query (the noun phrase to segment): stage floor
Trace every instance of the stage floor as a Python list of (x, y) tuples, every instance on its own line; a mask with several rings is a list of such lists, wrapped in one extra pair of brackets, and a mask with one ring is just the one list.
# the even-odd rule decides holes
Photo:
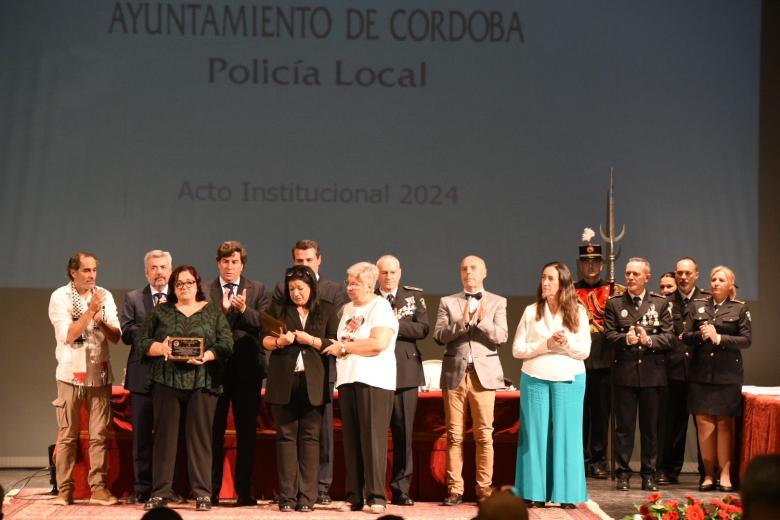
[[(636, 487), (627, 493), (614, 490), (614, 481), (588, 479), (589, 498), (605, 513), (607, 518), (619, 518), (635, 512), (633, 504), (641, 502), (650, 494), (639, 489), (639, 476), (631, 481)], [(386, 512), (403, 516), (408, 520), (439, 519), (444, 517), (455, 520), (470, 520), (476, 516), (476, 507), (473, 503), (454, 508), (444, 508), (433, 503), (419, 503), (413, 509), (396, 506), (389, 506)], [(281, 515), (285, 518), (290, 518), (289, 514), (282, 514), (272, 505), (266, 501), (261, 501), (257, 507), (236, 509), (228, 507), (216, 507), (207, 515), (197, 514), (194, 510), (194, 504), (176, 507), (185, 518), (245, 518), (256, 517), (258, 513), (269, 519)], [(702, 493), (698, 491), (698, 474), (684, 474), (679, 485), (661, 488), (662, 496), (685, 501), (685, 495), (689, 494), (703, 500), (721, 497), (719, 493)], [(543, 510), (531, 510), (533, 519), (548, 519), (595, 518), (585, 511), (576, 510), (570, 515), (565, 511), (554, 506)], [(336, 511), (336, 505), (329, 508), (318, 508), (312, 513), (304, 516), (310, 520), (364, 518), (372, 516), (365, 513), (341, 513)], [(34, 470), (0, 469), (0, 483), (7, 490), (20, 487), (19, 480), (31, 475)], [(120, 506), (120, 511), (114, 511), (111, 518), (140, 518), (144, 512), (139, 506)], [(85, 502), (77, 502), (73, 518), (78, 518), (78, 513), (98, 519), (96, 506), (90, 506)], [(27, 486), (37, 491), (50, 488), (48, 475), (32, 478)], [(28, 508), (23, 509), (9, 518), (39, 518), (42, 510), (36, 505), (38, 516), (30, 516), (25, 513), (34, 513)], [(57, 507), (48, 508), (53, 514)], [(36, 497), (45, 500), (45, 495)], [(65, 518), (60, 515), (55, 515), (59, 518)]]

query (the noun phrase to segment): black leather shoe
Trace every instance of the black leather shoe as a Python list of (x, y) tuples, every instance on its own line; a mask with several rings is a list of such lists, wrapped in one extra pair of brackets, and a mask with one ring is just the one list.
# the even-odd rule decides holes
[(699, 485), (699, 491), (704, 492), (709, 492), (714, 490), (715, 489), (715, 485), (713, 483), (709, 483), (705, 484), (703, 483)]
[(144, 504), (150, 499), (149, 495), (146, 495), (134, 493), (127, 497), (126, 503), (130, 505), (140, 504)]
[(174, 491), (171, 497), (170, 502), (177, 504), (186, 504), (188, 500)]
[(561, 503), (560, 506), (563, 509), (576, 509), (576, 505), (572, 503)]
[(407, 493), (403, 493), (392, 499), (392, 504), (402, 506), (414, 506), (414, 501)]
[(257, 499), (251, 495), (249, 496), (239, 496), (236, 503), (236, 507), (255, 506), (257, 505)]
[(655, 481), (657, 485), (661, 486), (665, 486), (671, 484), (670, 479), (665, 473), (661, 473), (656, 477)]
[(155, 496), (157, 497), (151, 497), (144, 505), (144, 510), (150, 510), (162, 507), (166, 507), (168, 504), (168, 500), (165, 498)]
[(459, 505), (463, 503), (463, 494), (451, 493), (442, 501), (441, 505), (448, 506), (455, 506)]
[(207, 496), (196, 497), (196, 511), (207, 511), (211, 510), (212, 506), (211, 497)]
[(294, 507), (290, 504), (283, 504), (279, 506), (279, 507), (280, 512), (289, 513), (287, 512), (292, 512), (294, 511)]
[(314, 509), (310, 506), (305, 504), (299, 504), (296, 509), (299, 512), (312, 512), (313, 510)]
[(529, 508), (545, 508), (545, 502), (539, 501), (537, 501), (525, 500), (526, 507)]
[(328, 493), (324, 492), (320, 492), (317, 498), (316, 503), (322, 505), (328, 505), (332, 503), (331, 497), (330, 497)]
[(597, 479), (607, 479), (608, 477), (608, 472), (603, 468), (597, 467), (593, 467), (591, 473), (591, 477)]
[(622, 491), (629, 491), (630, 489), (629, 479), (622, 478), (618, 478), (616, 481), (616, 489)]
[(719, 484), (716, 489), (720, 492), (724, 492), (728, 493), (736, 491), (734, 486), (724, 486)]
[(651, 478), (645, 478), (647, 479), (642, 479), (641, 489), (647, 491), (658, 491), (659, 489), (657, 485), (653, 479)]

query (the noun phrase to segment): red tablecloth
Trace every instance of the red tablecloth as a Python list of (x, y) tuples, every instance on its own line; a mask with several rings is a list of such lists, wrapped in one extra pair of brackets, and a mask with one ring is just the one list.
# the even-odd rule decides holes
[[(445, 459), (446, 437), (442, 396), (440, 391), (421, 393), (415, 420), (414, 442), (415, 473), (410, 492), (414, 499), (430, 501), (440, 500), (446, 495), (445, 474)], [(132, 492), (133, 477), (132, 456), (132, 426), (130, 422), (130, 394), (122, 387), (114, 386), (112, 399), (113, 423), (109, 438), (109, 485), (112, 492), (121, 497)], [(519, 427), (519, 392), (497, 392), (495, 410), (494, 433), (495, 462), (493, 483), (497, 486), (514, 483), (517, 438)], [(270, 498), (277, 493), (277, 477), (274, 423), (263, 399), (258, 419), (256, 456), (254, 478), (254, 492), (257, 497)], [(87, 484), (88, 462), (88, 440), (86, 411), (82, 409), (80, 444), (80, 451), (74, 473), (76, 498), (89, 497), (89, 489)], [(334, 401), (334, 437), (335, 447), (334, 478), (331, 493), (336, 499), (344, 496), (344, 469), (338, 396)], [(231, 415), (225, 440), (225, 469), (221, 498), (234, 498), (233, 478), (236, 455), (236, 439)], [(466, 423), (468, 430), (464, 444), (464, 474), (466, 499), (474, 499), (475, 473), (474, 446), (470, 422)], [(177, 472), (177, 486), (182, 493), (187, 493), (186, 468)], [(392, 457), (392, 440), (388, 447), (388, 482), (390, 474)], [(187, 463), (180, 445), (179, 465)]]
[(741, 479), (749, 462), (758, 455), (780, 453), (780, 396), (774, 395), (759, 395), (744, 393), (744, 405), (743, 414), (741, 452), (739, 469)]

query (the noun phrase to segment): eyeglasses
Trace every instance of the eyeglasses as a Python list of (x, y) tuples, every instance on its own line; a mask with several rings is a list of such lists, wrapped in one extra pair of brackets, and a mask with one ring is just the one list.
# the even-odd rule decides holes
[(360, 282), (350, 282), (346, 279), (344, 282), (345, 286), (349, 289), (356, 288), (366, 285)]
[(189, 281), (183, 281), (177, 282), (175, 283), (175, 287), (176, 289), (189, 288), (196, 284), (196, 281), (192, 280), (187, 280)]

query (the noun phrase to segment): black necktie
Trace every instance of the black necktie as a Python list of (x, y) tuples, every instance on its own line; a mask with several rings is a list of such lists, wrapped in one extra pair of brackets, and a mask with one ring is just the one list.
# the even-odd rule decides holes
[(690, 300), (689, 298), (685, 297), (683, 300), (684, 307), (685, 306), (687, 306), (689, 304)]
[(228, 296), (232, 298), (234, 296), (236, 284), (232, 283), (227, 283), (223, 286), (229, 291), (229, 295)]
[(714, 311), (716, 315), (719, 309), (720, 305), (720, 304), (714, 304)]
[(160, 292), (158, 292), (153, 295), (153, 302), (154, 306), (155, 306), (160, 303), (163, 298), (165, 297), (164, 293)]
[(394, 301), (395, 297), (392, 293), (389, 293), (386, 297), (387, 301), (392, 305)]
[(465, 295), (467, 299), (470, 298), (475, 298), (476, 300), (480, 300), (482, 297), (483, 296), (481, 292), (471, 293), (466, 292)]
[(639, 309), (641, 300), (640, 297), (636, 296), (635, 295), (632, 299), (635, 309), (636, 310), (638, 310)]

